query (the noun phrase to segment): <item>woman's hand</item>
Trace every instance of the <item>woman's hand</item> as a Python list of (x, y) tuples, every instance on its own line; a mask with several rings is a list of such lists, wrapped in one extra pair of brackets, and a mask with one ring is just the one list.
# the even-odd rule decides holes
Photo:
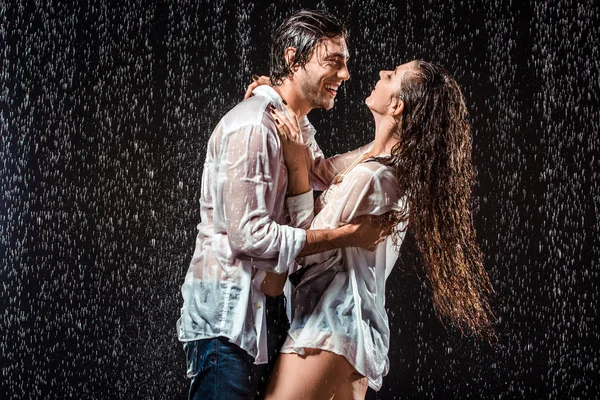
[(253, 75), (252, 77), (253, 81), (248, 87), (246, 92), (244, 96), (244, 100), (245, 100), (250, 97), (253, 96), (252, 91), (257, 87), (261, 85), (267, 85), (272, 86), (271, 83), (270, 78), (267, 76), (261, 76)]
[(286, 164), (289, 169), (298, 169), (306, 164), (306, 153), (307, 149), (304, 143), (297, 116), (289, 107), (285, 106), (288, 115), (271, 105), (269, 105), (269, 110), (274, 120), (279, 136), (281, 140), (281, 144)]
[(288, 171), (288, 196), (294, 196), (308, 192), (310, 188), (308, 173), (307, 147), (304, 143), (297, 116), (287, 105), (284, 105), (289, 117), (281, 111), (270, 105), (269, 110), (275, 122), (281, 142), (282, 150), (284, 158)]

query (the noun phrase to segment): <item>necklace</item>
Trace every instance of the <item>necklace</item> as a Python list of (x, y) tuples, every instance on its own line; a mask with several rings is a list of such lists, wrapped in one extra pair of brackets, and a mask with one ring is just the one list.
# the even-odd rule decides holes
[(341, 172), (333, 179), (332, 184), (336, 185), (342, 182), (344, 178), (355, 166), (372, 157), (370, 153), (370, 149), (364, 153), (360, 156), (348, 167), (343, 171)]

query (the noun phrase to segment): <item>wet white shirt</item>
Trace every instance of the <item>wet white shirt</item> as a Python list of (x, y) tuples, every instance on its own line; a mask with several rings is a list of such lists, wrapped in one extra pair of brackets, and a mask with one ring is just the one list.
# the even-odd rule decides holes
[[(292, 319), (288, 338), (281, 352), (304, 354), (304, 348), (314, 348), (330, 351), (345, 357), (360, 374), (367, 377), (371, 388), (379, 390), (382, 383), (382, 377), (387, 374), (389, 367), (388, 353), (390, 332), (385, 305), (385, 282), (398, 257), (393, 247), (392, 237), (388, 238), (373, 251), (357, 248), (343, 248), (309, 256), (299, 262), (309, 268), (299, 284), (292, 289)], [(335, 228), (346, 224), (355, 217), (362, 215), (380, 215), (392, 210), (402, 210), (406, 199), (398, 197), (398, 184), (393, 169), (373, 160), (356, 165), (339, 185), (333, 185), (321, 195), (317, 203), (321, 209), (312, 222), (311, 229)]]
[[(282, 273), (288, 271), (305, 244), (306, 234), (301, 223), (312, 210), (313, 201), (312, 192), (285, 201), (287, 186), (287, 172), (274, 122), (266, 109), (269, 103), (282, 110), (281, 97), (269, 86), (261, 86), (254, 90), (255, 96), (239, 104), (222, 118), (209, 139), (202, 179), (200, 207), (201, 216), (194, 254), (182, 288), (184, 302), (178, 324), (178, 337), (182, 342), (224, 336), (255, 358), (255, 364), (267, 363), (266, 318), (264, 310), (265, 296), (260, 290), (260, 284), (267, 271)], [(326, 189), (336, 174), (354, 160), (358, 151), (325, 159), (314, 138), (315, 130), (305, 116), (300, 122), (302, 134), (310, 150), (312, 161), (310, 177), (312, 187), (321, 190)]]

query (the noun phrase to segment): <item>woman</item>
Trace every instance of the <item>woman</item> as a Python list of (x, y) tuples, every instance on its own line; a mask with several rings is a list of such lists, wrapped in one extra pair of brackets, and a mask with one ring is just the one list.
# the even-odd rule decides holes
[[(331, 228), (345, 224), (358, 215), (382, 215), (391, 211), (396, 232), (372, 251), (355, 248), (346, 248), (306, 257), (301, 261), (303, 274), (293, 290), (291, 327), (267, 391), (266, 399), (364, 398), (368, 385), (378, 391), (388, 370), (389, 326), (384, 304), (385, 281), (398, 256), (393, 247), (399, 248), (409, 222), (423, 257), (436, 311), (442, 320), (451, 322), (462, 332), (470, 332), (486, 337), (494, 334), (491, 326), (493, 318), (488, 298), (492, 290), (475, 238), (470, 207), (473, 176), (471, 161), (470, 129), (466, 119), (466, 108), (458, 85), (440, 66), (423, 61), (415, 61), (398, 66), (394, 71), (381, 71), (379, 81), (366, 102), (375, 119), (375, 141), (349, 168), (338, 175), (331, 186), (317, 201), (313, 229)], [(303, 148), (295, 142), (300, 136), (296, 123), (274, 108), (273, 115), (284, 145), (284, 154), (290, 175), (289, 184), (296, 193), (309, 191), (304, 158), (297, 155)]]

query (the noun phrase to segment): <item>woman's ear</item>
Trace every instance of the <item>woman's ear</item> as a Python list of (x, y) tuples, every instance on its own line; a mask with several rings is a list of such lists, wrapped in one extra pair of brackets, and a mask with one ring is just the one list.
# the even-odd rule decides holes
[(288, 47), (285, 51), (285, 52), (284, 56), (288, 65), (289, 65), (292, 72), (296, 72), (297, 71), (299, 67), (297, 63), (295, 63), (295, 59), (296, 49), (293, 47)]
[(393, 105), (391, 115), (394, 117), (401, 115), (404, 109), (404, 102), (400, 99), (394, 98), (396, 99), (396, 103), (397, 104)]

